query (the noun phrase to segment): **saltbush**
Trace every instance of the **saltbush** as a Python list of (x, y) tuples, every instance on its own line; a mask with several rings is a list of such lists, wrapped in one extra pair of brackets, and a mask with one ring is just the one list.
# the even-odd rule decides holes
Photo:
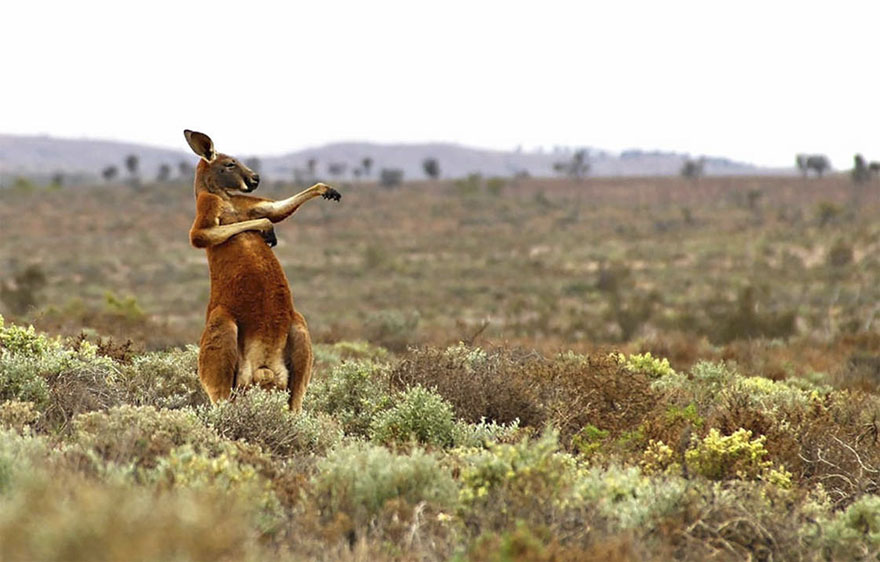
[(601, 514), (617, 528), (628, 529), (641, 526), (658, 519), (674, 510), (682, 499), (686, 486), (685, 479), (673, 476), (646, 476), (638, 467), (624, 467), (612, 465), (607, 467), (595, 467), (579, 472), (574, 492), (578, 498), (597, 508)]
[(38, 472), (23, 479), (12, 493), (0, 498), (0, 560), (184, 560), (199, 561), (261, 559), (255, 553), (258, 547), (244, 507), (224, 492), (176, 490), (172, 493), (158, 493), (153, 489), (137, 486), (99, 483), (67, 476), (47, 475)]
[(366, 436), (374, 419), (379, 412), (389, 407), (392, 403), (388, 380), (389, 370), (386, 365), (367, 361), (350, 361), (336, 366), (327, 374), (312, 381), (306, 399), (306, 407), (311, 411), (322, 412), (332, 416), (340, 422), (346, 434), (351, 435)]
[(853, 503), (843, 511), (837, 513), (834, 517), (822, 522), (823, 533), (820, 539), (826, 558), (832, 560), (858, 560), (867, 559), (865, 553), (875, 553), (880, 552), (880, 496), (874, 495), (865, 495)]
[(389, 409), (379, 413), (371, 424), (369, 433), (373, 440), (383, 443), (416, 441), (423, 444), (439, 446), (449, 446), (453, 444), (456, 429), (453, 409), (451, 405), (439, 395), (419, 385), (416, 385), (399, 394), (394, 400), (395, 404)]
[(198, 416), (221, 436), (232, 441), (241, 439), (261, 447), (267, 452), (278, 457), (289, 457), (299, 454), (322, 454), (342, 440), (342, 433), (335, 420), (323, 414), (304, 412), (298, 415), (290, 411), (288, 405), (289, 393), (253, 388), (236, 393), (229, 401), (222, 401), (215, 405), (207, 405), (197, 409)]
[(126, 406), (114, 407), (105, 412), (91, 412), (78, 415), (73, 421), (74, 431), (73, 441), (87, 451), (92, 451), (105, 461), (123, 465), (131, 465), (136, 468), (151, 468), (156, 466), (160, 459), (176, 447), (190, 443), (202, 450), (216, 448), (219, 443), (219, 437), (202, 423), (192, 410), (158, 410), (151, 406)]
[(459, 450), (461, 491), (460, 498), (465, 506), (487, 508), (509, 517), (527, 517), (531, 511), (542, 511), (547, 507), (564, 507), (574, 499), (573, 492), (577, 474), (575, 458), (559, 451), (558, 436), (555, 432), (547, 431), (537, 440), (531, 441), (526, 438), (515, 444), (490, 444), (486, 450), (469, 449)]
[(201, 490), (209, 490), (228, 495), (236, 499), (238, 504), (246, 507), (255, 524), (260, 531), (265, 533), (277, 530), (284, 516), (280, 501), (273, 491), (271, 482), (259, 474), (254, 467), (239, 460), (237, 447), (226, 443), (217, 455), (206, 454), (190, 443), (172, 450), (165, 456), (161, 458), (150, 478), (160, 485)]
[(159, 353), (147, 353), (136, 356), (121, 371), (117, 379), (118, 385), (124, 389), (126, 402), (136, 405), (150, 405), (162, 408), (178, 408), (203, 405), (208, 402), (207, 396), (201, 387), (197, 372), (198, 364), (198, 348), (193, 345), (183, 349), (175, 349)]
[(434, 456), (419, 449), (414, 449), (405, 455), (393, 453), (381, 446), (360, 442), (354, 442), (333, 451), (324, 459), (318, 462), (310, 491), (324, 518), (331, 520), (341, 513), (360, 525), (368, 524), (390, 500), (402, 500), (413, 506), (421, 502), (428, 502), (441, 509), (456, 507), (456, 485), (449, 471), (443, 468)]

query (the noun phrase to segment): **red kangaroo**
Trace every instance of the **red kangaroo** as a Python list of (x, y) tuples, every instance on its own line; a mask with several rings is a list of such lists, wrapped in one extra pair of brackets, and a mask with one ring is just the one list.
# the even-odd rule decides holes
[(203, 133), (185, 130), (184, 134), (189, 145), (200, 158), (195, 174), (196, 217), (190, 232), (192, 246), (206, 249), (210, 272), (211, 286), (205, 328), (200, 341), (198, 368), (200, 380), (212, 402), (228, 398), (233, 390), (253, 385), (289, 391), (289, 408), (299, 413), (311, 374), (312, 356), (310, 336), (305, 318), (295, 310), (285, 273), (270, 247), (276, 244), (273, 224), (287, 218), (305, 202), (318, 196), (339, 201), (342, 195), (321, 182), (292, 197), (277, 201), (242, 195), (253, 191), (259, 185), (259, 175), (233, 157), (216, 152), (211, 139)]

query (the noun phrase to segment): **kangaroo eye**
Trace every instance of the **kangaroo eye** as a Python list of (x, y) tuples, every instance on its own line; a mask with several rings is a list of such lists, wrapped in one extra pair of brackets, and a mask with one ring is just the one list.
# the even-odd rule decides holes
[(224, 167), (230, 168), (235, 166), (235, 163), (233, 162), (228, 162), (224, 164), (226, 166)]

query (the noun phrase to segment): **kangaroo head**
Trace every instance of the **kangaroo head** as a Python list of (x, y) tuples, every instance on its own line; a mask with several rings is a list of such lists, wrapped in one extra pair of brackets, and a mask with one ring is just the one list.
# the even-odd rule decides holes
[(248, 193), (254, 191), (258, 187), (260, 176), (238, 160), (228, 155), (216, 152), (212, 140), (206, 135), (197, 131), (184, 130), (185, 137), (190, 147), (201, 159), (196, 169), (195, 184), (196, 192), (206, 191), (222, 196), (235, 191)]

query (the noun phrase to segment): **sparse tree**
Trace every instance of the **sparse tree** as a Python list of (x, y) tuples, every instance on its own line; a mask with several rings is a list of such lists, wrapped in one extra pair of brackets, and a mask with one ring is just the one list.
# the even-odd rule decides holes
[(439, 163), (436, 158), (429, 157), (424, 159), (422, 163), (423, 170), (428, 177), (434, 180), (438, 178), (440, 174), (440, 170)]
[[(554, 163), (553, 168), (557, 173), (568, 175), (571, 179), (579, 180), (589, 173), (590, 167), (588, 150), (584, 149), (578, 149), (572, 155), (570, 160), (566, 161), (562, 161)], [(555, 148), (553, 152), (558, 152)]]
[(170, 179), (171, 171), (171, 166), (163, 162), (159, 167), (156, 179), (157, 182), (162, 183), (166, 182)]
[(705, 160), (702, 158), (697, 159), (687, 158), (684, 162), (680, 171), (681, 175), (686, 178), (695, 180), (700, 178), (704, 173), (704, 166)]
[(402, 169), (390, 169), (384, 168), (380, 170), (379, 182), (382, 187), (389, 188), (395, 187), (401, 184), (403, 179), (404, 173)]
[(327, 169), (327, 173), (335, 178), (342, 176), (346, 170), (346, 164), (337, 162), (333, 162), (328, 164)]
[(858, 184), (863, 183), (869, 180), (871, 173), (867, 164), (864, 158), (861, 154), (856, 154), (854, 157), (854, 166), (851, 172), (851, 176), (854, 182)]
[(57, 188), (63, 187), (65, 179), (65, 176), (63, 172), (57, 171), (52, 176), (50, 186)]
[(125, 158), (125, 166), (130, 176), (137, 176), (139, 171), (139, 159), (137, 155), (131, 154)]
[(189, 162), (185, 160), (181, 160), (178, 164), (178, 172), (181, 178), (185, 179), (189, 179), (193, 177), (195, 171), (193, 166)]
[(104, 168), (101, 173), (102, 176), (105, 181), (109, 182), (115, 179), (118, 175), (118, 168), (112, 165)]
[(370, 157), (366, 157), (362, 159), (361, 164), (365, 177), (369, 177), (373, 163), (373, 159)]
[(880, 176), (880, 162), (874, 161), (872, 161), (868, 166), (869, 172), (875, 177), (876, 177)]
[(821, 178), (825, 172), (831, 168), (829, 159), (825, 155), (817, 154), (810, 155), (806, 154), (798, 154), (796, 157), (796, 163), (798, 168), (801, 172), (803, 177), (806, 178), (810, 170), (812, 170), (816, 172), (817, 177)]
[(314, 177), (316, 172), (317, 166), (317, 159), (313, 158), (310, 158), (307, 162), (307, 169), (310, 175)]

